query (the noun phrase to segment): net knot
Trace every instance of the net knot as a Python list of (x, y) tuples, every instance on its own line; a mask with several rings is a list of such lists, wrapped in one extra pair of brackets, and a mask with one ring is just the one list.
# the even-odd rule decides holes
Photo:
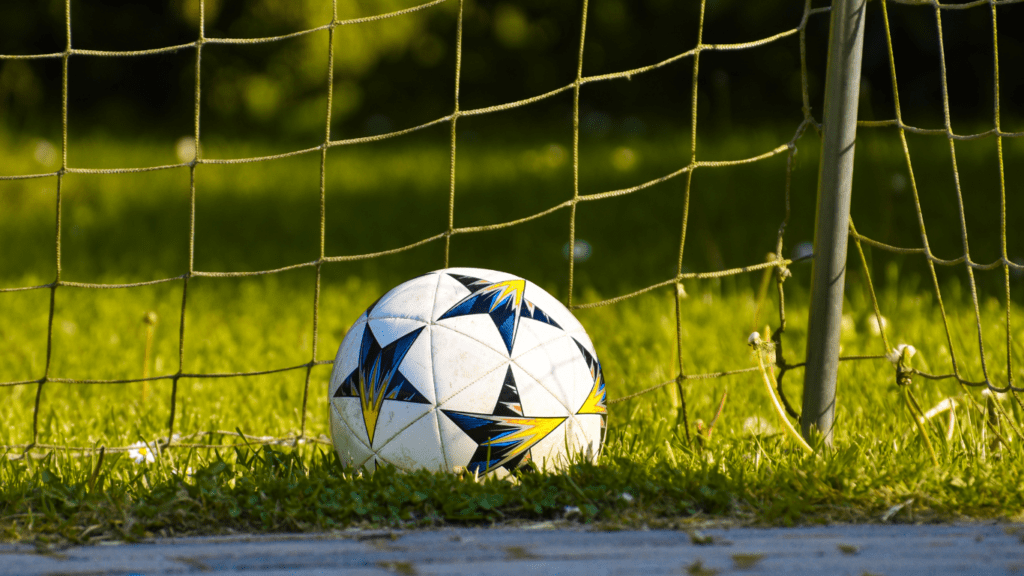
[(768, 253), (767, 256), (766, 261), (774, 264), (780, 280), (784, 280), (792, 276), (792, 274), (788, 267), (788, 261), (774, 253)]

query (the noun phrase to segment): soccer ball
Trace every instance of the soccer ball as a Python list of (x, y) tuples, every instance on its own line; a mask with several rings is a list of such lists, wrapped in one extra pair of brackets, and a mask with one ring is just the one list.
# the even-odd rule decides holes
[(368, 308), (352, 326), (339, 347), (328, 388), (333, 445), (343, 463), (372, 470), (390, 464), (402, 470), (424, 469), (503, 475), (525, 465), (557, 470), (580, 456), (595, 461), (603, 444), (607, 413), (604, 377), (592, 343), (578, 320), (556, 299), (533, 283), (509, 274), (484, 269), (458, 268), (435, 271), (397, 286)]

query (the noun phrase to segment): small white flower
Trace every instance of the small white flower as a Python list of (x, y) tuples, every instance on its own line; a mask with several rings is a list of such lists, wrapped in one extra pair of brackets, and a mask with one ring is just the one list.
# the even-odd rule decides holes
[[(582, 262), (588, 260), (591, 256), (593, 249), (590, 243), (584, 239), (577, 238), (574, 243), (572, 250), (572, 258), (577, 262)], [(564, 258), (568, 260), (570, 256), (570, 248), (567, 242), (562, 248), (562, 254)]]
[(899, 193), (903, 191), (906, 187), (907, 183), (907, 179), (903, 175), (899, 173), (895, 173), (891, 178), (891, 186), (894, 192)]
[(634, 497), (630, 493), (626, 492), (623, 492), (620, 496), (619, 498), (627, 503), (631, 503), (634, 501)]
[(144, 442), (138, 442), (129, 446), (128, 456), (137, 464), (146, 463), (151, 463), (155, 462), (155, 455), (152, 449)]
[(852, 334), (856, 333), (856, 324), (854, 318), (852, 314), (844, 314), (841, 319), (841, 331), (845, 333), (849, 332)]
[[(180, 162), (185, 163), (190, 162), (195, 158), (196, 154), (195, 140), (194, 136), (183, 136), (175, 142), (175, 152)], [(203, 149), (201, 145), (199, 149)]]
[(772, 435), (776, 433), (775, 428), (766, 420), (758, 416), (753, 416), (745, 419), (742, 426), (745, 433), (753, 435)]
[(623, 172), (631, 171), (636, 165), (639, 159), (638, 155), (633, 149), (623, 146), (615, 149), (612, 153), (610, 160), (613, 167), (617, 170)]
[(805, 241), (797, 244), (792, 251), (792, 259), (794, 261), (813, 257), (813, 243), (809, 241)]
[(748, 345), (752, 346), (756, 346), (760, 345), (762, 341), (759, 332), (754, 331), (750, 334), (748, 338)]
[(872, 315), (869, 319), (868, 322), (869, 329), (873, 335), (880, 336), (882, 332), (888, 328), (889, 322), (887, 318), (883, 316)]
[(1007, 395), (1005, 392), (994, 392), (988, 388), (982, 389), (981, 395), (986, 398), (990, 396), (994, 397), (995, 399), (1000, 401), (1005, 399)]
[(45, 140), (37, 140), (34, 152), (34, 157), (39, 164), (46, 167), (52, 167), (59, 163), (60, 159), (58, 150), (53, 144)]
[(916, 353), (916, 349), (914, 346), (907, 344), (900, 344), (887, 355), (888, 360), (895, 365), (899, 362), (905, 352), (908, 359), (912, 358)]

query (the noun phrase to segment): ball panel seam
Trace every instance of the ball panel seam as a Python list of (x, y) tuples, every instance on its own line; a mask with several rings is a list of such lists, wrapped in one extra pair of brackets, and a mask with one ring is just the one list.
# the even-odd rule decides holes
[[(430, 339), (430, 348), (431, 352), (430, 356), (431, 364), (430, 374), (434, 391), (434, 409), (438, 441), (441, 447), (442, 457), (445, 463), (446, 470), (451, 470), (451, 465), (447, 451), (447, 448), (441, 437), (441, 432), (440, 409), (439, 411), (440, 402), (436, 370), (436, 364), (433, 359), (434, 341), (434, 330), (428, 327)], [(433, 318), (442, 279), (442, 274), (437, 271), (434, 293), (430, 309), (431, 327), (434, 325)]]
[(337, 419), (345, 425), (349, 430), (354, 438), (362, 444), (368, 451), (372, 452), (373, 448), (363, 441), (361, 435), (357, 433), (341, 412), (335, 405), (332, 398), (331, 405), (331, 410), (337, 415)]
[(544, 385), (542, 381), (527, 370), (519, 363), (514, 360), (510, 361), (517, 366), (524, 374), (530, 378), (542, 389), (549, 395), (556, 400), (559, 404), (563, 406), (570, 417), (574, 414), (573, 410), (566, 405), (565, 399), (561, 398)]
[[(352, 429), (348, 422), (342, 417), (332, 402), (331, 403), (331, 409), (337, 413), (338, 415), (337, 421), (348, 429), (351, 437), (356, 439), (370, 454), (362, 462), (356, 463), (352, 460), (353, 468), (359, 468), (365, 465), (374, 455), (372, 448), (368, 447), (365, 442), (362, 442), (360, 437)], [(338, 449), (335, 445), (335, 452), (337, 453)]]

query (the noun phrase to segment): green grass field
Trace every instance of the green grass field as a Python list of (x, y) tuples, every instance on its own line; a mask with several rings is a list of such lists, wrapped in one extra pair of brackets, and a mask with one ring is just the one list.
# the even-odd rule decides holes
[[(1021, 405), (1012, 398), (998, 400), (1011, 421), (993, 429), (956, 383), (914, 380), (913, 392), (925, 410), (951, 396), (959, 399), (952, 439), (947, 441), (945, 414), (926, 425), (938, 467), (909, 416), (889, 361), (865, 360), (841, 365), (835, 446), (805, 457), (780, 430), (759, 372), (684, 383), (690, 441), (682, 427), (675, 385), (611, 406), (608, 442), (598, 465), (580, 464), (561, 474), (528, 474), (511, 483), (445, 474), (380, 472), (368, 476), (340, 468), (328, 444), (264, 448), (221, 433), (199, 436), (196, 441), (238, 443), (238, 448), (168, 450), (153, 464), (136, 464), (124, 454), (79, 456), (75, 451), (17, 460), (17, 447), (0, 460), (0, 538), (45, 542), (242, 531), (322, 530), (356, 525), (421, 526), (450, 522), (584, 521), (603, 526), (699, 526), (699, 522), (783, 523), (876, 521), (886, 513), (895, 521), (971, 518), (1022, 518)], [(183, 275), (189, 263), (189, 176), (187, 168), (126, 175), (67, 175), (62, 193), (62, 280), (75, 282), (137, 282)], [(319, 255), (319, 156), (312, 154), (270, 162), (197, 168), (194, 268), (201, 271), (257, 271), (316, 260)], [(332, 256), (387, 250), (445, 231), (448, 211), (447, 128), (404, 139), (329, 151), (324, 252)], [(269, 370), (308, 363), (313, 353), (314, 269), (304, 268), (255, 278), (196, 278), (189, 283), (182, 372), (207, 374)], [(51, 378), (128, 379), (177, 373), (182, 281), (108, 291), (61, 286), (55, 293)], [(576, 265), (574, 303), (594, 302), (674, 277), (679, 241), (684, 179), (678, 178), (632, 195), (580, 205), (576, 233), (593, 247), (592, 258)], [(455, 227), (495, 223), (534, 214), (572, 197), (571, 143), (546, 136), (502, 138), (499, 128), (483, 126), (458, 144)], [(785, 154), (755, 164), (695, 172), (684, 263), (689, 272), (760, 263), (773, 247), (784, 214)], [(166, 437), (172, 383), (167, 379), (141, 384), (45, 384), (40, 397), (38, 442), (83, 447), (119, 446)], [(687, 283), (681, 304), (682, 364), (688, 375), (756, 366), (747, 335), (779, 320), (773, 289), (759, 307), (760, 273)], [(668, 287), (611, 306), (577, 311), (601, 355), (612, 401), (676, 377), (674, 291)], [(182, 379), (178, 385), (176, 433), (239, 430), (249, 436), (288, 436), (299, 431), (305, 368), (262, 376)], [(43, 285), (55, 279), (55, 178), (0, 182), (0, 246), (0, 288)], [(453, 237), (451, 265), (501, 268), (531, 278), (564, 300), (567, 295), (569, 211), (564, 209), (512, 229)], [(405, 278), (444, 266), (442, 240), (392, 256), (324, 266), (316, 360), (332, 360), (348, 325), (378, 296)], [(867, 251), (890, 340), (918, 348), (912, 365), (933, 373), (950, 372), (949, 350), (931, 283), (920, 261)], [(899, 246), (920, 246), (901, 153), (893, 132), (870, 132), (860, 142), (853, 213), (859, 232)], [(624, 188), (678, 169), (688, 162), (688, 139), (655, 132), (643, 139), (582, 141), (581, 194)], [(0, 382), (38, 380), (46, 369), (49, 289), (0, 293)], [(998, 176), (991, 139), (958, 148), (973, 256), (983, 263), (998, 257)], [(946, 259), (962, 254), (946, 143), (924, 139), (911, 141), (932, 249)], [(70, 143), (69, 164), (94, 168), (176, 163), (173, 141), (127, 144), (95, 135)], [(963, 270), (939, 273), (956, 352), (965, 375), (981, 379), (974, 320)], [(812, 238), (817, 139), (812, 133), (798, 142), (786, 249)], [(842, 354), (882, 355), (859, 261), (852, 250)], [(982, 321), (990, 372), (998, 383), (1006, 382), (1005, 313), (1001, 271), (979, 273)], [(0, 446), (31, 443), (37, 384), (0, 387)], [(787, 283), (785, 354), (790, 363), (803, 361), (810, 263), (795, 263)], [(700, 142), (702, 159), (738, 159), (768, 151), (792, 136), (764, 131), (753, 137)], [(34, 157), (38, 142), (5, 134), (0, 140), (5, 175), (54, 170)], [(316, 439), (328, 433), (326, 387), (330, 365), (313, 368), (305, 434)], [(1021, 278), (1014, 278), (1011, 314), (1015, 379), (1024, 379), (1024, 316)], [(238, 157), (285, 151), (286, 143), (204, 143), (204, 157)], [(802, 372), (795, 369), (783, 381), (787, 396), (799, 409)], [(697, 419), (709, 426), (725, 393), (725, 404), (709, 438), (697, 439)], [(144, 315), (157, 314), (148, 367)], [(1005, 155), (1021, 157), (1024, 142), (1007, 141)], [(1023, 232), (1013, 228), (1007, 242), (1019, 252)]]

